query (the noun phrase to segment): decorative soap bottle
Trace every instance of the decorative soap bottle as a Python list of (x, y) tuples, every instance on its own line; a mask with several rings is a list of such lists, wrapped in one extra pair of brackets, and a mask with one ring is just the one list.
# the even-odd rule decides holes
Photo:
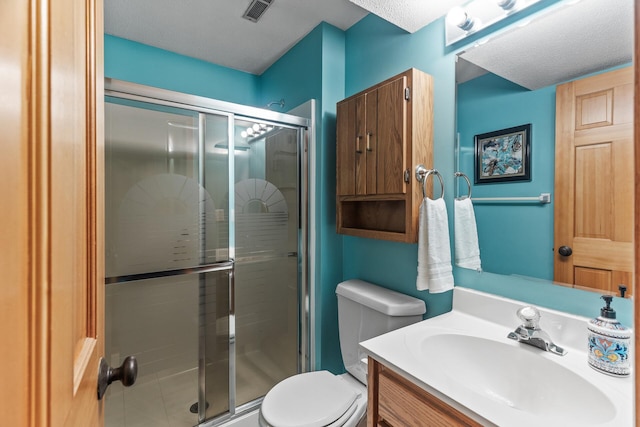
[(616, 320), (616, 312), (611, 307), (612, 296), (606, 295), (601, 297), (605, 302), (606, 306), (601, 309), (601, 315), (589, 321), (588, 326), (588, 362), (591, 367), (606, 374), (614, 376), (622, 377), (630, 375), (630, 365), (629, 350), (631, 338), (631, 331)]

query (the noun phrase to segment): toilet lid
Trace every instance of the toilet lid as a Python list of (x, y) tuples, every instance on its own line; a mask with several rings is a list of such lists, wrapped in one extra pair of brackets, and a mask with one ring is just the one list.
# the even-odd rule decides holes
[(265, 397), (262, 404), (261, 411), (264, 418), (270, 425), (281, 427), (320, 427), (328, 425), (343, 415), (354, 403), (359, 394), (343, 380), (327, 371), (317, 371), (292, 376), (277, 384)]

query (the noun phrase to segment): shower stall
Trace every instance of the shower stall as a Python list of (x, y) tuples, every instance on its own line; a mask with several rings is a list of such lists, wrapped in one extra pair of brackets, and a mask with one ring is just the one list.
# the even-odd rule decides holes
[(116, 367), (126, 355), (135, 355), (140, 369), (136, 385), (126, 389), (115, 383), (106, 393), (105, 426), (187, 426), (220, 424), (256, 407), (269, 389), (282, 379), (309, 368), (308, 201), (307, 145), (311, 119), (106, 79), (105, 117), (106, 359)]

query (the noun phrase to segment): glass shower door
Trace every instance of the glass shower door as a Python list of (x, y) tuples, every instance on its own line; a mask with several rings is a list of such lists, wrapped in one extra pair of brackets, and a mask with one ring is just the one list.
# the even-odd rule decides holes
[(299, 316), (300, 251), (300, 150), (299, 129), (273, 125), (250, 119), (235, 118), (234, 137), (236, 142), (235, 161), (235, 192), (234, 197), (236, 237), (235, 290), (236, 405), (241, 406), (263, 396), (279, 381), (298, 372)]
[[(141, 102), (109, 98), (105, 104), (106, 210), (106, 359), (117, 365), (123, 355), (134, 354), (139, 362), (139, 380), (132, 388), (111, 387), (106, 394), (106, 426), (193, 426), (203, 419), (205, 407), (216, 415), (229, 410), (229, 284), (232, 277), (229, 257), (229, 158), (227, 150), (213, 148), (214, 142), (228, 140), (229, 116), (207, 114)], [(199, 368), (207, 364), (219, 366), (205, 381)]]

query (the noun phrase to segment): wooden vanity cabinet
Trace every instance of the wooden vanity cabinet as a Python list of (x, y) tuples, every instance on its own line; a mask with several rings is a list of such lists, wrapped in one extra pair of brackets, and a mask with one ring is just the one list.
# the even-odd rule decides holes
[[(415, 178), (415, 166), (421, 164), (432, 169), (433, 135), (433, 81), (431, 76), (415, 69), (411, 69), (337, 103), (337, 169), (337, 232), (342, 234), (415, 243), (417, 239), (417, 229), (419, 206), (422, 200), (422, 188)], [(428, 189), (433, 187), (429, 182)]]
[(368, 362), (368, 394), (367, 427), (437, 427), (468, 426), (481, 427), (482, 425), (442, 401), (382, 364), (369, 357)]

